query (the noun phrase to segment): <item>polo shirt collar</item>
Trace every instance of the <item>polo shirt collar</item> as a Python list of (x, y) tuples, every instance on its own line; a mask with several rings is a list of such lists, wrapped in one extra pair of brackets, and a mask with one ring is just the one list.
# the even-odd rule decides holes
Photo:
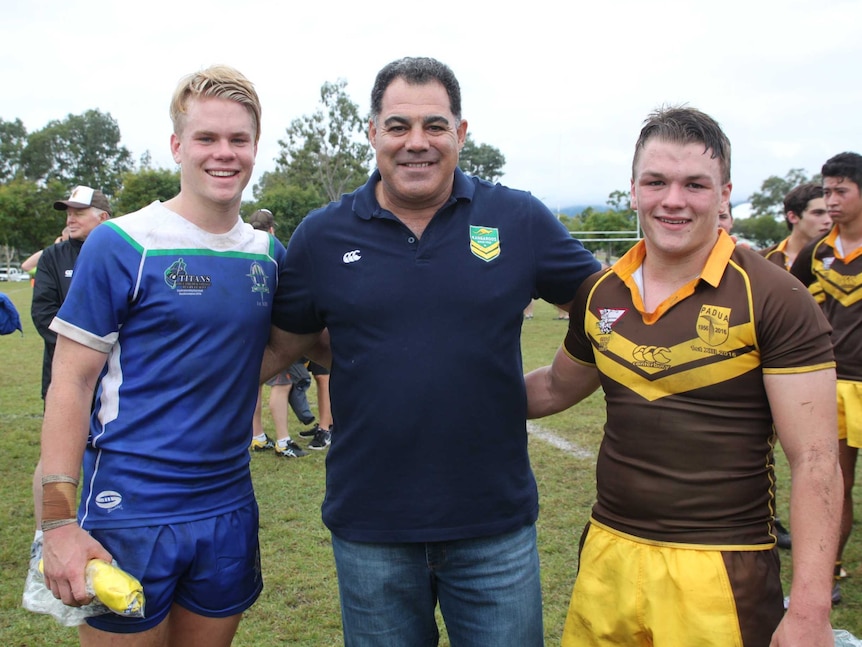
[[(376, 167), (367, 182), (354, 193), (353, 212), (359, 217), (365, 220), (369, 220), (373, 217), (380, 217), (383, 211), (376, 198), (375, 191), (376, 184), (381, 181), (381, 174)], [(475, 190), (475, 184), (460, 168), (456, 168), (451, 195), (447, 205), (459, 200), (472, 201)]]

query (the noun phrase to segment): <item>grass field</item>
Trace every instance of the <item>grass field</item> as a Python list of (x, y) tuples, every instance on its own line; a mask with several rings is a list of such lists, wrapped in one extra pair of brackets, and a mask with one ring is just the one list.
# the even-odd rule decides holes
[[(324, 452), (310, 452), (308, 458), (284, 460), (267, 453), (252, 456), (252, 469), (261, 511), (262, 564), (266, 588), (257, 604), (248, 611), (233, 644), (254, 647), (284, 644), (318, 646), (341, 645), (340, 622), (336, 581), (328, 532), (321, 523), (319, 510), (324, 486)], [(12, 298), (22, 315), (25, 333), (0, 337), (0, 464), (4, 477), (0, 483), (0, 503), (3, 523), (0, 527), (0, 645), (7, 647), (59, 647), (77, 644), (76, 631), (58, 626), (52, 619), (27, 612), (19, 606), (32, 534), (31, 474), (38, 457), (42, 404), (39, 394), (42, 343), (29, 318), (31, 288), (27, 283), (4, 283), (0, 288)], [(545, 607), (546, 644), (558, 645), (576, 567), (577, 540), (594, 498), (593, 463), (601, 436), (604, 405), (598, 393), (574, 409), (541, 421), (541, 430), (565, 442), (550, 443), (542, 433), (534, 433), (530, 444), (532, 462), (540, 488), (541, 512), (538, 525)], [(548, 363), (562, 340), (566, 323), (556, 320), (553, 307), (537, 302), (534, 319), (525, 322), (523, 338), (524, 363), (527, 370)], [(851, 577), (843, 582), (844, 603), (833, 611), (833, 625), (862, 637), (862, 531), (857, 524), (844, 560)], [(787, 520), (788, 479), (786, 463), (779, 451), (779, 512)], [(862, 490), (856, 494), (856, 518), (862, 520)], [(790, 553), (782, 552), (786, 584), (790, 565)], [(302, 428), (295, 419), (291, 419), (293, 437)], [(266, 413), (263, 421), (272, 435), (270, 418)], [(449, 645), (445, 633), (440, 645)]]

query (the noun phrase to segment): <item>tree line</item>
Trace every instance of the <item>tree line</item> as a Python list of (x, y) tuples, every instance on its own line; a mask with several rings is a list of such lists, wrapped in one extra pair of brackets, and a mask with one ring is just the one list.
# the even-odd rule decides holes
[[(747, 198), (751, 208), (750, 217), (743, 219), (734, 219), (733, 234), (739, 238), (749, 241), (759, 250), (781, 241), (790, 234), (783, 212), (784, 196), (795, 187), (808, 182), (821, 182), (820, 174), (807, 175), (804, 169), (796, 168), (790, 170), (783, 176), (770, 176), (762, 182), (760, 189)], [(584, 242), (585, 247), (598, 255), (603, 253), (606, 263), (620, 256), (633, 246), (634, 241), (616, 240), (621, 232), (627, 232), (625, 237), (632, 237), (630, 232), (637, 232), (637, 213), (630, 208), (630, 196), (628, 191), (612, 191), (606, 203), (608, 207), (605, 211), (588, 207), (576, 216), (560, 216), (569, 230), (575, 232), (617, 232), (591, 235)]]
[[(113, 116), (95, 109), (50, 122), (43, 128), (29, 134), (20, 118), (13, 121), (0, 120), (0, 260), (3, 264), (51, 244), (65, 224), (65, 215), (53, 209), (53, 202), (66, 196), (73, 186), (81, 184), (101, 189), (110, 199), (116, 215), (133, 212), (155, 200), (168, 200), (180, 190), (178, 169), (153, 168), (148, 151), (135, 163), (130, 151), (121, 144), (120, 128)], [(286, 242), (306, 213), (364, 184), (373, 166), (373, 151), (366, 137), (368, 118), (348, 96), (346, 80), (323, 83), (316, 112), (294, 119), (285, 130), (273, 170), (264, 173), (252, 189), (253, 200), (243, 203), (242, 212), (246, 216), (259, 207), (273, 212), (279, 237)], [(784, 194), (796, 185), (810, 180), (802, 169), (792, 169), (783, 177), (771, 176), (764, 181), (760, 190), (749, 198), (754, 211), (750, 218), (735, 222), (735, 232), (763, 247), (787, 236), (781, 210)], [(606, 210), (587, 209), (575, 217), (559, 215), (570, 231), (636, 232), (638, 219), (629, 206), (628, 191), (614, 191), (609, 195)], [(469, 133), (458, 163), (463, 171), (495, 183), (502, 178), (506, 159), (500, 150), (488, 144), (476, 143)], [(609, 259), (622, 253), (634, 243), (630, 241), (587, 242), (591, 251), (603, 251)], [(591, 238), (616, 238), (611, 234), (601, 234)]]

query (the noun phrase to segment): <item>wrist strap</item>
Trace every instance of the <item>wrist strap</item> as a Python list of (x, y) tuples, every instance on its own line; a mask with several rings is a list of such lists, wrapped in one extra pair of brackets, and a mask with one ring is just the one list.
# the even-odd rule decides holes
[(42, 521), (41, 528), (43, 532), (49, 531), (56, 528), (76, 523), (78, 519), (72, 518), (67, 519), (63, 519), (48, 521)]
[(43, 475), (41, 479), (41, 483), (43, 486), (49, 483), (71, 483), (77, 487), (79, 483), (79, 479), (63, 474), (50, 474), (48, 475)]

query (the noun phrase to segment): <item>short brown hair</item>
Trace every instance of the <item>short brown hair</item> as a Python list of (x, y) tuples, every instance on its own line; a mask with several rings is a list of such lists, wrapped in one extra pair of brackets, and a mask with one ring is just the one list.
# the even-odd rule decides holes
[(798, 186), (787, 193), (784, 199), (783, 203), (785, 218), (788, 228), (792, 230), (794, 225), (787, 218), (786, 214), (792, 212), (801, 218), (803, 213), (811, 200), (823, 197), (823, 189), (821, 183), (810, 182)]
[(665, 107), (652, 112), (645, 121), (636, 144), (632, 167), (632, 179), (636, 174), (636, 166), (641, 151), (650, 139), (654, 137), (672, 143), (685, 144), (698, 143), (703, 144), (705, 153), (710, 152), (711, 158), (718, 159), (722, 183), (730, 183), (730, 169), (731, 149), (729, 140), (717, 122), (710, 116), (694, 108), (682, 107)]

